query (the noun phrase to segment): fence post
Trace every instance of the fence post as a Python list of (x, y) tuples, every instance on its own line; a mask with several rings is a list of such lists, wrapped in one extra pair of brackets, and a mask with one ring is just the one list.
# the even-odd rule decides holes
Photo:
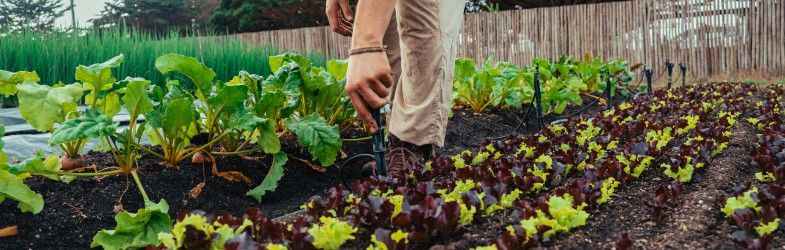
[(536, 109), (538, 122), (541, 129), (544, 128), (544, 123), (543, 110), (541, 96), (541, 92), (539, 78), (539, 67), (538, 62), (536, 65), (535, 63), (534, 81), (534, 85), (536, 105)]
[(667, 59), (665, 65), (667, 69), (668, 73), (668, 83), (667, 88), (670, 89), (672, 84), (672, 76), (674, 64), (669, 61), (671, 60)]
[(686, 66), (685, 66), (681, 63), (679, 63), (679, 65), (682, 75), (682, 85), (683, 87), (686, 86)]

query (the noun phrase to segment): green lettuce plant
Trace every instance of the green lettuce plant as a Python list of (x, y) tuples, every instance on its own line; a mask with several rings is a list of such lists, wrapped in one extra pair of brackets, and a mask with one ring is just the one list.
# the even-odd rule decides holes
[(478, 114), (487, 107), (492, 106), (500, 108), (513, 107), (520, 108), (524, 97), (529, 96), (533, 93), (533, 89), (528, 86), (524, 87), (522, 80), (522, 71), (518, 67), (506, 62), (499, 62), (491, 66), (492, 57), (483, 63), (483, 67), (479, 69), (476, 68), (475, 63), (472, 59), (456, 60), (455, 77), (453, 85), (453, 102), (468, 105)]

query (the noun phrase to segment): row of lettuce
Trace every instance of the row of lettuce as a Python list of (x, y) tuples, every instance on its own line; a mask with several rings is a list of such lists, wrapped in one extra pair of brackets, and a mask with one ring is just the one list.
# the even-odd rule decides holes
[[(554, 124), (537, 133), (525, 136), (511, 135), (502, 140), (487, 142), (453, 157), (441, 157), (429, 162), (420, 162), (407, 174), (382, 178), (370, 178), (352, 183), (351, 188), (338, 185), (330, 190), (327, 197), (314, 196), (303, 206), (307, 215), (290, 222), (275, 221), (261, 215), (256, 208), (248, 209), (240, 218), (229, 214), (209, 215), (201, 211), (183, 211), (173, 222), (168, 216), (165, 202), (149, 204), (138, 212), (158, 216), (144, 216), (145, 220), (130, 220), (139, 217), (132, 214), (117, 215), (118, 228), (100, 232), (94, 239), (93, 246), (112, 248), (142, 247), (159, 248), (178, 248), (195, 246), (214, 249), (337, 249), (341, 247), (359, 247), (358, 242), (370, 242), (367, 249), (405, 249), (454, 240), (475, 225), (511, 217), (519, 222), (507, 226), (500, 236), (479, 249), (518, 249), (531, 247), (560, 233), (566, 233), (585, 224), (591, 210), (613, 199), (613, 194), (618, 187), (636, 179), (657, 163), (675, 181), (665, 192), (682, 193), (681, 182), (689, 181), (683, 173), (702, 169), (727, 146), (729, 128), (736, 125), (735, 118), (747, 108), (745, 96), (755, 86), (713, 84), (661, 91), (618, 105), (612, 110), (598, 113), (592, 119), (570, 118), (562, 125)], [(685, 142), (672, 148), (675, 141)]]
[(510, 108), (521, 108), (523, 103), (533, 103), (535, 90), (534, 85), (535, 73), (538, 73), (538, 80), (541, 85), (543, 110), (545, 115), (552, 113), (561, 114), (567, 107), (569, 103), (580, 105), (584, 102), (581, 95), (597, 98), (593, 93), (605, 91), (606, 86), (610, 82), (612, 93), (628, 96), (639, 90), (629, 88), (636, 75), (632, 72), (642, 65), (634, 65), (628, 69), (629, 63), (622, 59), (604, 62), (600, 57), (593, 57), (587, 53), (582, 60), (563, 55), (556, 61), (539, 58), (532, 60), (532, 66), (522, 68), (507, 62), (492, 63), (493, 57), (482, 63), (482, 67), (477, 67), (473, 59), (456, 60), (452, 97), (453, 105), (459, 105), (468, 107), (478, 113), (489, 107), (494, 107), (499, 109)]
[(766, 90), (765, 97), (754, 105), (758, 116), (746, 120), (758, 130), (756, 147), (749, 153), (754, 166), (761, 168), (756, 177), (760, 183), (756, 185), (749, 183), (735, 187), (725, 200), (725, 205), (722, 211), (727, 219), (727, 223), (733, 228), (732, 239), (738, 245), (746, 249), (772, 249), (773, 233), (781, 227), (781, 222), (785, 217), (785, 174), (785, 154), (782, 153), (785, 148), (785, 123), (783, 123), (783, 117), (785, 110), (782, 105), (785, 92), (781, 87), (771, 87)]

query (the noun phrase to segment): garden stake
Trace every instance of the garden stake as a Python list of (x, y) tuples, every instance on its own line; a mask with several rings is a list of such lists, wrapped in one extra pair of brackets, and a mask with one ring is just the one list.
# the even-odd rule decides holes
[(373, 136), (373, 144), (374, 156), (376, 163), (377, 175), (381, 176), (385, 176), (387, 175), (385, 159), (386, 149), (384, 143), (384, 126), (381, 125), (380, 109), (372, 109), (371, 113), (376, 123), (378, 128), (377, 132)]
[(648, 93), (652, 93), (652, 79), (653, 73), (651, 69), (649, 69), (644, 71), (644, 74), (647, 80), (648, 90), (647, 94)]
[(534, 80), (535, 95), (536, 105), (537, 117), (540, 128), (544, 128), (544, 121), (542, 103), (541, 96), (541, 92), (539, 78), (539, 68), (538, 64), (535, 65)]
[(682, 85), (683, 87), (686, 86), (686, 66), (683, 66), (683, 64), (679, 63), (679, 65), (682, 75)]
[(610, 79), (610, 75), (609, 71), (606, 71), (606, 95), (608, 99), (607, 102), (607, 109), (612, 109), (613, 107), (612, 90), (613, 86)]
[(672, 84), (672, 76), (674, 64), (669, 61), (669, 59), (666, 59), (666, 61), (665, 65), (667, 69), (669, 77), (668, 79), (668, 83), (667, 88), (670, 89)]

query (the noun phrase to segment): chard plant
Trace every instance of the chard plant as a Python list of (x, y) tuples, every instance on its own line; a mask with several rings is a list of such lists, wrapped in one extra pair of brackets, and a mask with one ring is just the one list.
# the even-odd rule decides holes
[[(78, 83), (67, 85), (60, 83), (53, 86), (41, 85), (37, 83), (41, 80), (35, 72), (19, 72), (13, 73), (5, 71), (0, 71), (0, 90), (6, 97), (14, 94), (18, 95), (20, 114), (33, 128), (40, 132), (54, 132), (54, 124), (60, 124), (68, 120), (80, 117), (81, 113), (77, 111), (77, 104), (82, 97), (84, 91), (82, 85)], [(56, 144), (65, 154), (61, 160), (66, 169), (72, 169), (84, 165), (80, 154), (86, 140), (77, 139), (72, 141), (64, 141)]]
[(533, 93), (533, 88), (529, 86), (524, 87), (522, 80), (522, 72), (518, 67), (506, 62), (499, 62), (495, 65), (491, 65), (492, 57), (483, 63), (483, 67), (479, 69), (476, 68), (475, 63), (472, 59), (456, 60), (455, 77), (452, 98), (454, 102), (470, 106), (474, 112), (479, 113), (489, 106), (501, 108), (512, 107), (520, 108), (524, 99), (528, 96), (530, 98)]

